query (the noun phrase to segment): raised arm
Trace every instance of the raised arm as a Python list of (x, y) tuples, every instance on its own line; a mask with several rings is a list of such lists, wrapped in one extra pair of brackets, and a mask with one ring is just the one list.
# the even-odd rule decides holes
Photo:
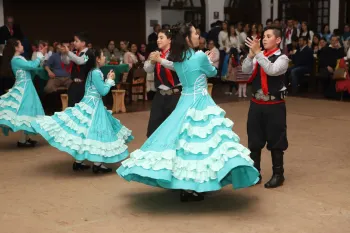
[[(80, 65), (86, 64), (86, 63), (88, 60), (88, 56), (89, 55), (85, 54), (82, 56), (78, 56), (72, 52), (70, 51), (69, 50), (68, 55), (69, 59), (75, 63), (75, 64)], [(69, 64), (67, 63), (63, 62), (66, 64)]]
[(264, 56), (263, 52), (261, 52), (255, 56), (256, 60), (259, 64), (264, 70), (267, 75), (272, 76), (279, 76), (285, 73), (286, 73), (287, 70), (289, 65), (289, 60), (287, 56), (285, 55), (281, 55), (273, 64), (272, 62), (268, 60), (268, 58)]
[(173, 62), (165, 59), (161, 59), (161, 62), (160, 62), (162, 66), (173, 71), (175, 71)]
[(115, 85), (115, 81), (111, 79), (106, 79), (105, 83), (103, 80), (103, 76), (102, 72), (98, 71), (99, 70), (95, 70), (91, 72), (92, 78), (92, 80), (93, 84), (96, 88), (100, 95), (103, 96), (107, 95), (109, 92), (111, 87)]
[(243, 61), (242, 66), (242, 71), (245, 73), (249, 74), (253, 72), (253, 59), (252, 59), (247, 56), (245, 60)]
[(37, 57), (36, 59), (32, 61), (28, 61), (24, 59), (18, 58), (15, 59), (10, 63), (15, 62), (21, 69), (26, 70), (32, 70), (38, 67), (40, 67), (39, 66), (41, 62), (44, 58), (44, 56), (41, 52), (37, 52)]
[(216, 69), (211, 63), (208, 56), (204, 53), (202, 52), (198, 52), (200, 57), (199, 59), (200, 63), (200, 70), (208, 77), (213, 77), (217, 75), (217, 71)]
[(144, 67), (143, 67), (146, 73), (152, 73), (154, 72), (155, 64), (151, 64), (153, 63), (149, 60), (146, 60), (144, 64)]

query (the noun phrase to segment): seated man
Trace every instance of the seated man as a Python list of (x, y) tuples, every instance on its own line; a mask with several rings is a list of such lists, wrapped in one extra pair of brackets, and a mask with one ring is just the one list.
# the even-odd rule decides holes
[(308, 38), (306, 37), (300, 37), (298, 42), (299, 46), (299, 47), (295, 53), (291, 56), (293, 64), (293, 66), (288, 70), (288, 74), (290, 74), (289, 79), (292, 85), (292, 89), (293, 93), (297, 93), (298, 91), (298, 87), (300, 83), (300, 79), (304, 77), (305, 74), (310, 73), (311, 73), (313, 65), (313, 50), (309, 47), (308, 46)]
[(70, 77), (70, 73), (72, 68), (72, 64), (64, 64), (62, 58), (62, 56), (66, 56), (61, 52), (65, 45), (69, 46), (69, 45), (68, 41), (67, 43), (61, 43), (57, 45), (56, 50), (48, 60), (45, 65), (45, 68), (50, 78), (47, 83), (47, 84), (44, 89), (45, 93), (47, 94), (51, 93), (56, 92), (59, 87), (63, 87), (68, 89), (72, 82), (71, 78)]
[(338, 37), (333, 35), (331, 38), (330, 45), (321, 49), (318, 56), (319, 58), (319, 75), (322, 80), (324, 91), (325, 96), (328, 97), (335, 97), (336, 93), (335, 88), (335, 82), (332, 78), (332, 76), (336, 67), (338, 59), (342, 59), (345, 55), (345, 51), (341, 46)]

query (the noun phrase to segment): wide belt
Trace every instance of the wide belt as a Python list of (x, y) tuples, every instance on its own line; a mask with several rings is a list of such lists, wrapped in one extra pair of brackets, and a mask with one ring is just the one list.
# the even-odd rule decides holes
[(167, 90), (159, 90), (160, 94), (164, 96), (168, 95), (181, 94), (182, 88), (183, 87), (177, 87)]
[(266, 94), (266, 95), (261, 92), (256, 92), (252, 94), (253, 98), (257, 99), (255, 100), (266, 101), (275, 101), (284, 100), (287, 96), (287, 90), (279, 92), (274, 95), (270, 94)]

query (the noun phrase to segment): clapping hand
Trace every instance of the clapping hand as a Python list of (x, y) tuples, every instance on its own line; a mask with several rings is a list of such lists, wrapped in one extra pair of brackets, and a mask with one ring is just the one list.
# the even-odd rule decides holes
[(209, 60), (212, 61), (212, 59), (214, 55), (215, 54), (211, 51), (209, 50), (204, 53), (209, 57), (207, 58), (211, 59)]
[(63, 53), (65, 54), (69, 54), (68, 53), (70, 50), (67, 45), (64, 45), (64, 49)]
[(113, 80), (115, 79), (115, 74), (113, 70), (109, 70), (111, 71), (107, 74), (107, 78)]
[(44, 46), (40, 45), (39, 48), (39, 52), (41, 52), (44, 56), (47, 52), (47, 50), (48, 46)]
[(250, 49), (249, 54), (250, 58), (252, 55), (253, 57), (257, 54), (261, 52), (260, 42), (260, 38), (259, 40), (257, 39), (253, 39), (253, 40), (249, 38), (247, 38), (245, 42), (246, 46), (248, 46)]
[(153, 63), (160, 62), (161, 60), (160, 56), (160, 52), (159, 51), (155, 51), (151, 53), (149, 57), (149, 58)]

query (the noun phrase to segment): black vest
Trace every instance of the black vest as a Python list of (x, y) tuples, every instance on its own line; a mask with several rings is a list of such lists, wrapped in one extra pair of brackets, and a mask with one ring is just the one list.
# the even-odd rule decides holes
[[(72, 70), (71, 73), (71, 77), (72, 79), (77, 78), (82, 80), (85, 81), (87, 77), (87, 75), (89, 71), (89, 67), (86, 66), (86, 63), (81, 65), (78, 65), (73, 62)], [(88, 59), (91, 60), (89, 59), (93, 60), (93, 55), (91, 50), (89, 49), (84, 53), (85, 52), (80, 53), (79, 57), (83, 56), (84, 55), (88, 56)], [(90, 62), (92, 62), (91, 61), (87, 61)]]
[[(284, 86), (284, 73), (283, 75), (277, 76), (268, 76), (267, 74), (268, 90), (271, 95), (275, 95), (279, 93), (280, 91)], [(258, 69), (258, 71), (256, 76), (252, 82), (252, 89), (253, 93), (255, 93), (260, 89), (262, 89), (261, 83), (260, 66), (259, 64)], [(280, 55), (273, 55), (268, 58), (273, 64), (282, 54)]]
[[(154, 71), (154, 77), (155, 87), (157, 88), (162, 84), (170, 88), (173, 88), (171, 84), (169, 82), (166, 75), (165, 68), (162, 66), (161, 65), (160, 72), (160, 76), (162, 80), (163, 83), (161, 83), (158, 77), (157, 70), (157, 66), (156, 64)], [(173, 77), (174, 83), (175, 86), (179, 84), (180, 82), (178, 77), (176, 73), (177, 72), (171, 71)]]

